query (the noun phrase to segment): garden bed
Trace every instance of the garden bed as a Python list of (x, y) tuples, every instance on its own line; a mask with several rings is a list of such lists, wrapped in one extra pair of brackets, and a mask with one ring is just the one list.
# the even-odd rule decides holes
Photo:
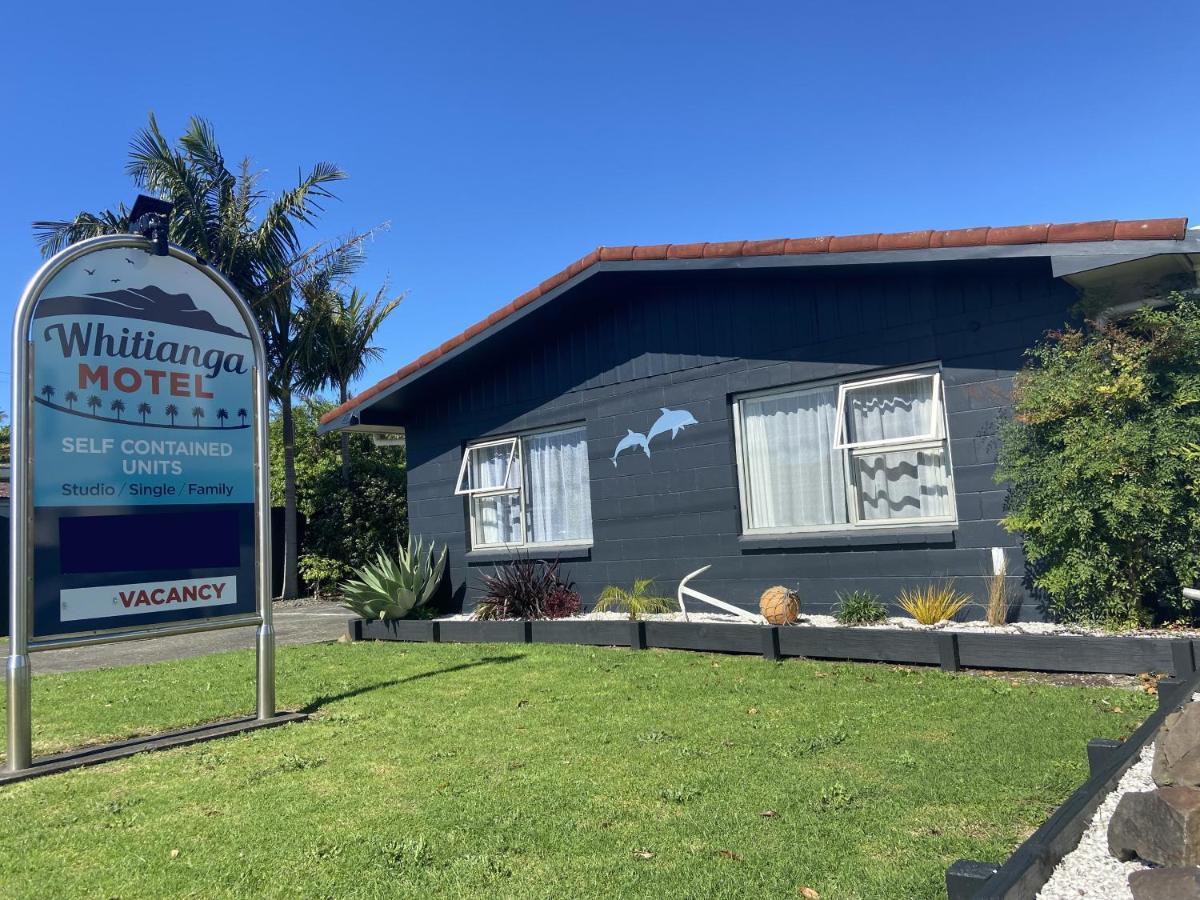
[(1197, 652), (1194, 638), (1054, 633), (995, 633), (979, 629), (822, 626), (766, 626), (739, 622), (734, 617), (706, 615), (688, 623), (668, 616), (654, 616), (637, 623), (610, 616), (594, 615), (560, 620), (526, 621), (474, 621), (464, 617), (418, 621), (351, 621), (351, 638), (427, 642), (558, 643), (757, 654), (770, 658), (788, 657), (926, 665), (937, 665), (950, 672), (960, 668), (1001, 669), (1089, 674), (1134, 674), (1154, 672), (1183, 677), (1196, 671)]

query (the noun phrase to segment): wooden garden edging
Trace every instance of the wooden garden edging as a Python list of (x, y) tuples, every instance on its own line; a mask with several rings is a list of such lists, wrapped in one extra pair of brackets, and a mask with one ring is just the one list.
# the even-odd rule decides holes
[(1056, 635), (1023, 635), (844, 627), (829, 628), (764, 626), (705, 622), (640, 622), (570, 619), (538, 621), (400, 620), (382, 621), (352, 620), (349, 624), (350, 639), (430, 642), (551, 643), (755, 654), (771, 659), (786, 657), (941, 666), (943, 670), (956, 671), (960, 668), (1005, 669), (1073, 673), (1137, 674), (1151, 671), (1185, 678), (1196, 670), (1195, 642), (1186, 638)]
[(1094, 738), (1087, 746), (1090, 777), (1000, 866), (969, 860), (958, 860), (946, 870), (947, 900), (1022, 900), (1036, 896), (1066, 854), (1075, 848), (1099, 806), (1139, 756), (1145, 746), (1153, 740), (1166, 717), (1188, 700), (1200, 687), (1200, 671), (1159, 681), (1159, 706), (1125, 742)]

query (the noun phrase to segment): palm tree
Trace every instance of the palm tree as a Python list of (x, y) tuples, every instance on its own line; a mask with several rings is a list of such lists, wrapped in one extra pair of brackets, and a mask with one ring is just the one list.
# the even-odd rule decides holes
[[(373, 298), (355, 288), (348, 296), (329, 290), (308, 299), (305, 310), (311, 332), (303, 367), (305, 386), (315, 391), (330, 386), (338, 391), (339, 403), (348, 400), (351, 381), (361, 376), (369, 363), (381, 355), (381, 348), (371, 345), (375, 335), (384, 321), (399, 305), (404, 296), (387, 297), (388, 289), (386, 285), (378, 290)], [(349, 434), (344, 430), (339, 434), (343, 481), (350, 484)]]
[(169, 417), (172, 427), (175, 423), (175, 419), (179, 414), (178, 406), (172, 403), (166, 406), (164, 412)]
[(55, 388), (51, 385), (47, 384), (42, 387), (41, 392), (45, 398), (47, 403), (49, 402), (56, 392)]
[(654, 579), (636, 579), (631, 589), (609, 584), (600, 595), (595, 606), (596, 611), (605, 611), (614, 608), (627, 614), (631, 621), (636, 621), (648, 614), (670, 612), (674, 605), (670, 598), (652, 594)]
[(116, 414), (116, 418), (119, 422), (121, 414), (126, 408), (124, 401), (119, 398), (115, 398), (110, 405), (110, 409)]
[(216, 416), (220, 423), (220, 427), (224, 428), (224, 422), (228, 419), (229, 415), (227, 410), (223, 408), (219, 408), (217, 411)]
[(246, 422), (246, 418), (248, 414), (246, 408), (239, 408), (236, 414), (241, 421), (242, 426), (245, 426)]
[(101, 407), (103, 402), (99, 396), (94, 394), (89, 396), (86, 402), (88, 407), (93, 411), (93, 413)]
[(205, 417), (205, 411), (203, 407), (197, 406), (192, 408), (191, 415), (195, 418), (197, 427), (199, 428), (200, 420)]
[(151, 405), (147, 402), (142, 402), (137, 406), (137, 411), (141, 416), (143, 424), (146, 420), (146, 416), (152, 411)]
[(78, 399), (77, 394), (73, 391), (69, 391), (64, 394), (64, 401), (70, 409), (73, 409), (73, 405)]
[[(262, 172), (253, 171), (247, 158), (235, 172), (229, 170), (210, 123), (194, 116), (174, 146), (163, 136), (152, 114), (147, 127), (139, 131), (131, 142), (126, 170), (137, 186), (173, 203), (169, 239), (203, 258), (232, 282), (254, 310), (267, 350), (268, 381), (271, 399), (279, 404), (283, 423), (285, 534), (283, 598), (297, 596), (297, 536), (294, 426), (291, 405), (297, 386), (299, 324), (296, 319), (299, 280), (361, 252), (361, 246), (371, 233), (357, 234), (335, 242), (303, 246), (298, 228), (313, 225), (325, 201), (335, 198), (328, 185), (347, 177), (334, 163), (319, 162), (291, 188), (270, 199), (261, 186)], [(79, 213), (71, 220), (34, 222), (34, 231), (47, 257), (68, 245), (92, 236), (127, 232), (129, 224), (128, 210), (120, 203), (114, 210)]]

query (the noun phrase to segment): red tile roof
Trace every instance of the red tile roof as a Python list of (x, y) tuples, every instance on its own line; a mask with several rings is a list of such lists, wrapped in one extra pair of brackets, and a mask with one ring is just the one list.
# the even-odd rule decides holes
[(321, 424), (331, 421), (422, 368), (601, 261), (653, 260), (881, 251), (899, 251), (980, 246), (1130, 240), (1183, 240), (1187, 226), (1187, 218), (1175, 218), (991, 227), (783, 239), (608, 247), (599, 247), (487, 317), (324, 415)]

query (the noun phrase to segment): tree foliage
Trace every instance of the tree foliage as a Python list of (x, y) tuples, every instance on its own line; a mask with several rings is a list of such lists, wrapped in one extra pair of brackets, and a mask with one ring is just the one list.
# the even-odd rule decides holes
[[(298, 509), (307, 519), (301, 547), (300, 570), (305, 581), (315, 589), (322, 589), (348, 577), (353, 570), (368, 565), (379, 552), (392, 553), (397, 544), (408, 543), (407, 519), (405, 457), (403, 447), (378, 447), (364, 434), (349, 435), (352, 488), (342, 478), (339, 435), (317, 433), (319, 418), (333, 406), (327, 401), (311, 399), (296, 405), (294, 412), (296, 456), (296, 488)], [(273, 505), (283, 501), (284, 477), (280, 462), (283, 452), (281, 415), (274, 415), (270, 424), (271, 486)]]
[[(402, 300), (402, 295), (389, 299), (387, 286), (380, 288), (373, 298), (355, 288), (348, 294), (337, 289), (336, 283), (314, 285), (305, 294), (305, 331), (308, 336), (300, 369), (300, 387), (309, 391), (319, 391), (328, 388), (335, 390), (340, 403), (349, 400), (351, 382), (363, 375), (369, 363), (383, 355), (383, 350), (372, 343), (377, 331)], [(341, 434), (342, 474), (347, 484), (352, 483), (349, 455), (348, 433)]]
[(1014, 419), (1003, 424), (997, 479), (1011, 483), (1005, 527), (1022, 535), (1035, 586), (1043, 592), (1050, 615), (1065, 620), (1126, 628), (1195, 614), (1180, 593), (1200, 576), (1200, 461), (1187, 447), (1200, 433), (1200, 307), (1196, 297), (1174, 292), (1166, 309), (1143, 308), (1124, 321), (1050, 333), (1034, 350), (1014, 383)]

